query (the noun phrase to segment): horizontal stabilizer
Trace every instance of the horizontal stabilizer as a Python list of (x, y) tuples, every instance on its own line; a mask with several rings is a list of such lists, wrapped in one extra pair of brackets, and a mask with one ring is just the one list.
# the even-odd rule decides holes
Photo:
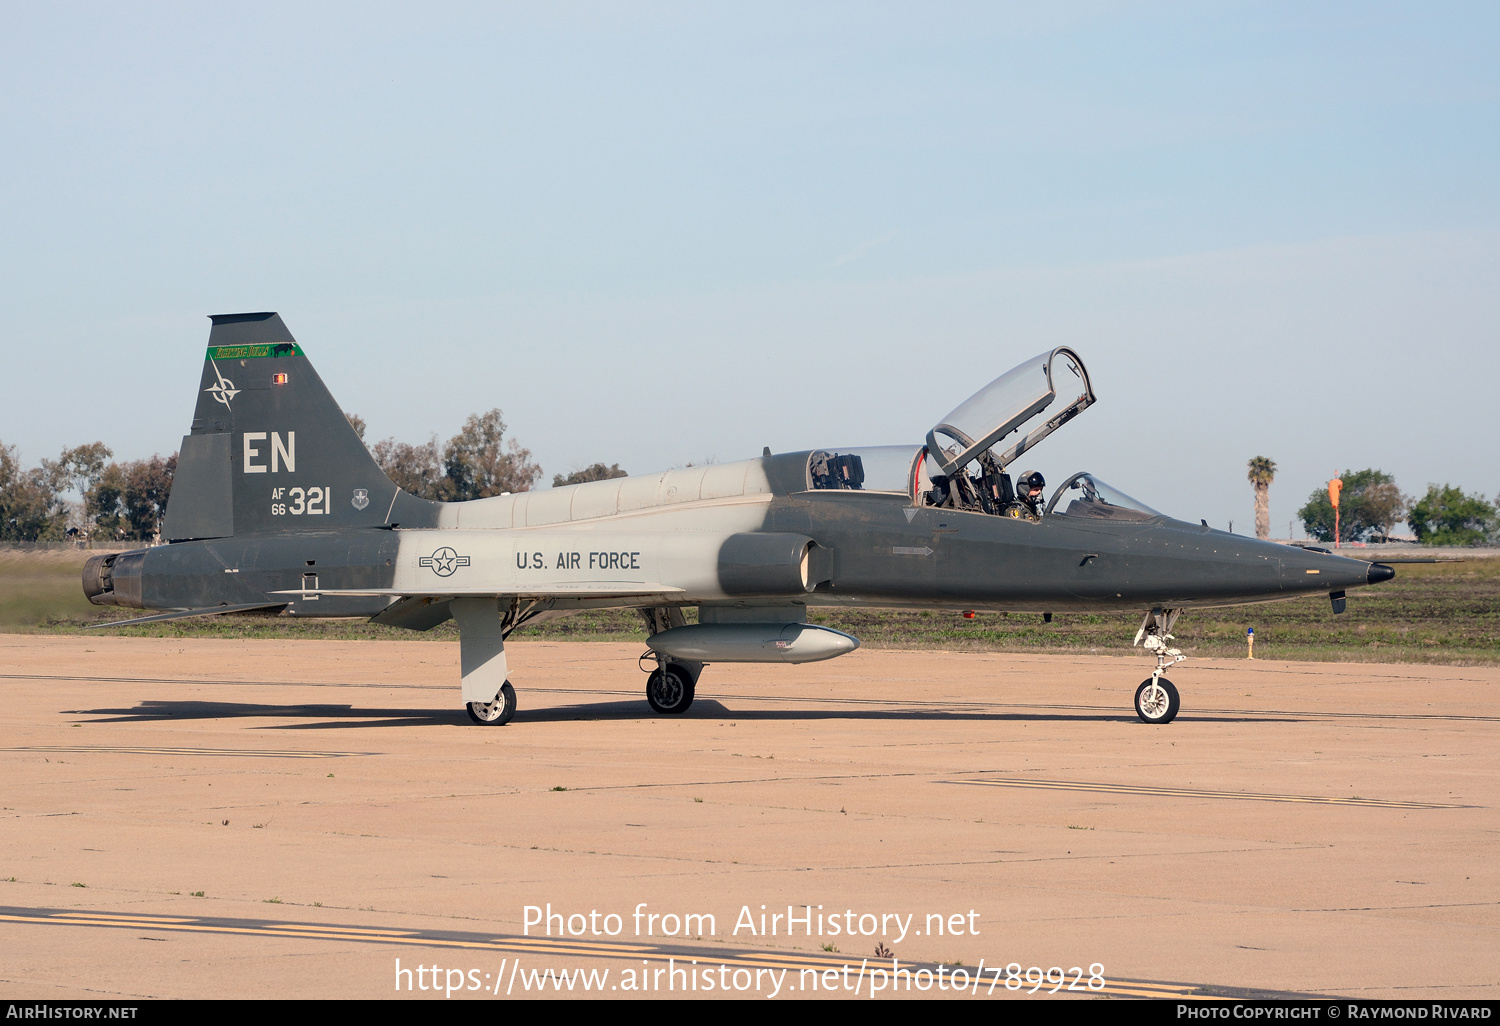
[(239, 605), (224, 605), (194, 609), (176, 610), (123, 620), (88, 625), (85, 629), (112, 628), (194, 617), (254, 612), (279, 612), (285, 608), (287, 603), (266, 604), (262, 603)]

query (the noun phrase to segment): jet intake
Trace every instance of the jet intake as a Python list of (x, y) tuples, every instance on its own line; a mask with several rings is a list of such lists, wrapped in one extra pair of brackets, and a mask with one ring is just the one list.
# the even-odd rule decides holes
[(144, 608), (141, 596), (141, 572), (143, 562), (148, 550), (143, 549), (128, 552), (94, 555), (87, 560), (82, 574), (83, 591), (92, 604)]
[(825, 660), (851, 652), (859, 646), (858, 639), (833, 629), (800, 622), (786, 623), (700, 624), (677, 627), (652, 635), (646, 643), (653, 652), (673, 658), (706, 663), (725, 662), (768, 662), (793, 664)]
[(743, 533), (730, 536), (721, 547), (718, 558), (718, 574), (721, 588), (727, 595), (800, 595), (811, 591), (829, 576), (820, 556), (828, 550), (820, 549), (808, 536), (788, 533)]

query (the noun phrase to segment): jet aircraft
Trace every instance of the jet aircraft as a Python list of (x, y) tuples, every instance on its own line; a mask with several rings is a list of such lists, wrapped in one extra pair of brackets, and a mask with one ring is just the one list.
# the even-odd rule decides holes
[(809, 663), (857, 649), (857, 638), (807, 620), (815, 606), (1032, 612), (1144, 611), (1134, 642), (1156, 656), (1156, 669), (1135, 691), (1134, 710), (1145, 723), (1168, 724), (1180, 710), (1180, 694), (1163, 671), (1184, 657), (1171, 644), (1173, 623), (1185, 608), (1253, 603), (1325, 592), (1342, 613), (1346, 589), (1391, 579), (1390, 566), (1246, 538), (1169, 518), (1086, 472), (1067, 478), (1044, 504), (1040, 474), (1024, 474), (1018, 490), (1009, 469), (1017, 460), (1096, 401), (1082, 358), (1066, 347), (1045, 351), (997, 378), (936, 423), (922, 444), (808, 450), (462, 502), (429, 501), (402, 491), (383, 474), (277, 313), (214, 315), (192, 425), (183, 441), (162, 534), (168, 544), (89, 559), (82, 580), (90, 601), (159, 612), (106, 626), (209, 615), (267, 613), (299, 617), (358, 617), (423, 632), (453, 618), (460, 632), (462, 699), (475, 724), (510, 722), (517, 702), (506, 668), (505, 638), (522, 625), (597, 607), (635, 607), (647, 626), (647, 701), (658, 714), (681, 714), (691, 706), (705, 664), (729, 662)]

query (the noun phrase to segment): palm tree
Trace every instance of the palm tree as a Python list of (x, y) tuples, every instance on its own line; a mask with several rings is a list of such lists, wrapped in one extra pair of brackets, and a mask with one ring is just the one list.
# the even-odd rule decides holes
[(1275, 478), (1276, 464), (1271, 460), (1261, 455), (1248, 461), (1248, 479), (1255, 489), (1255, 512), (1256, 538), (1263, 540), (1269, 539), (1269, 487)]

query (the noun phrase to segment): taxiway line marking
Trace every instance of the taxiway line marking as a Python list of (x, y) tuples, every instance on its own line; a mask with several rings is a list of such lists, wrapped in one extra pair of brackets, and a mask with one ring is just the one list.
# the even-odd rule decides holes
[(1197, 994), (1190, 988), (1180, 990), (1156, 989), (1142, 989), (1138, 987), (1122, 988), (1113, 987), (1107, 983), (1103, 989), (1088, 993), (1118, 996), (1152, 998), (1175, 997), (1203, 997)]
[[(139, 923), (169, 925), (183, 923), (190, 923), (195, 920), (191, 917), (164, 917), (128, 914), (122, 914), (114, 916), (106, 916), (106, 918), (115, 918)], [(59, 912), (56, 917), (68, 919), (86, 919), (91, 920), (99, 918), (101, 914), (89, 912)]]
[(0, 912), (0, 922), (21, 922), (39, 924), (145, 929), (164, 931), (231, 934), (292, 939), (342, 940), (427, 947), (462, 948), (546, 954), (585, 954), (624, 958), (656, 953), (656, 949), (562, 943), (541, 944), (512, 941), (505, 938), (464, 940), (426, 936), (419, 932), (372, 931), (329, 926), (245, 922), (241, 924), (221, 921), (171, 921), (125, 914), (91, 913), (70, 913), (23, 915)]
[(369, 935), (374, 938), (389, 937), (397, 938), (415, 936), (414, 932), (408, 931), (360, 928), (343, 926), (335, 927), (322, 927), (309, 924), (299, 924), (286, 923), (282, 924), (268, 924), (267, 929), (290, 931), (294, 933), (303, 932), (323, 932), (331, 929), (344, 934)]
[[(745, 954), (710, 951), (683, 951), (670, 948), (608, 942), (594, 943), (542, 938), (462, 938), (425, 935), (423, 931), (403, 931), (298, 923), (173, 918), (120, 913), (0, 908), (0, 922), (143, 929), (196, 933), (213, 933), (301, 939), (344, 941), (412, 946), (477, 949), (541, 955), (599, 956), (617, 959), (651, 958), (750, 967), (783, 966), (793, 970), (841, 969), (850, 964), (850, 957), (816, 954), (754, 952)], [(1104, 987), (1088, 994), (1148, 997), (1178, 997), (1194, 995), (1200, 988), (1189, 984), (1161, 984), (1144, 981), (1107, 980)], [(928, 963), (905, 963), (901, 969), (931, 968)]]
[(1169, 788), (1134, 785), (1011, 778), (993, 779), (946, 780), (941, 783), (982, 786), (1083, 791), (1087, 792), (1175, 797), (1183, 797), (1326, 804), (1353, 806), (1410, 809), (1464, 809), (1476, 806), (1456, 804), (1409, 802), (1353, 797), (1314, 796)]
[(0, 751), (64, 753), (92, 753), (224, 756), (237, 756), (259, 758), (297, 758), (314, 759), (365, 756), (379, 754), (371, 752), (357, 752), (289, 750), (249, 750), (137, 746), (81, 746), (24, 746), (0, 748)]
[[(1086, 991), (1090, 994), (1108, 994), (1155, 997), (1181, 997), (1193, 995), (1199, 988), (1185, 984), (1159, 984), (1140, 981), (1107, 981), (1104, 989)], [(851, 964), (851, 958), (817, 954), (784, 956), (766, 953), (743, 956), (744, 964), (764, 965), (768, 964), (785, 965), (790, 964), (795, 967), (815, 969), (819, 966), (836, 969)], [(870, 959), (870, 967), (889, 971), (889, 959)], [(901, 970), (926, 968), (930, 963), (902, 963)], [(1007, 991), (1009, 995), (1025, 994), (1028, 988), (1024, 986), (1015, 991)], [(1045, 985), (1037, 993), (1051, 995)], [(972, 971), (972, 967), (956, 966), (956, 968)], [(1003, 977), (997, 990), (1004, 988)], [(981, 988), (987, 988), (989, 983), (980, 983)], [(1080, 995), (1084, 991), (1072, 991)]]

